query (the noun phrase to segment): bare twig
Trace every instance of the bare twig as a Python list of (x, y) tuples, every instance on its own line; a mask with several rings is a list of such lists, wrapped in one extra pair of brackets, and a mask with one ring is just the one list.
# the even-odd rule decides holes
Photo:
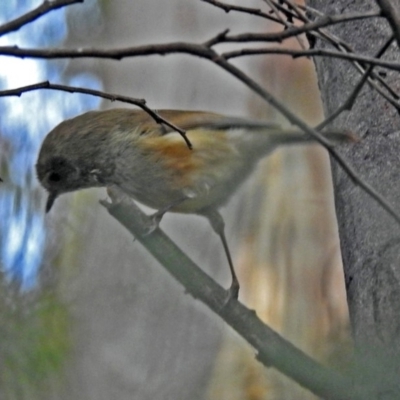
[[(182, 53), (194, 55), (211, 61), (225, 70), (237, 78), (280, 112), (292, 123), (316, 139), (319, 143), (323, 145), (354, 182), (373, 198), (400, 224), (400, 217), (387, 201), (379, 193), (363, 180), (324, 137), (306, 124), (273, 96), (240, 70), (231, 64), (212, 49), (203, 44), (198, 44), (179, 42), (174, 43), (142, 46), (116, 50), (103, 50), (89, 49), (85, 50), (81, 49), (75, 50), (53, 50), (43, 51), (45, 58), (55, 58), (79, 56), (91, 57), (111, 58), (120, 59), (124, 57), (130, 57), (148, 55), (162, 55), (176, 53)], [(31, 50), (38, 56), (40, 56), (40, 51), (36, 50)]]
[(252, 8), (248, 7), (238, 6), (225, 3), (215, 0), (200, 0), (202, 1), (210, 4), (225, 11), (227, 14), (231, 11), (241, 12), (241, 13), (253, 15), (264, 18), (270, 20), (274, 22), (280, 23), (280, 20), (275, 17), (274, 17), (267, 13), (265, 13), (259, 9)]
[[(276, 47), (269, 47), (267, 48), (247, 48), (228, 52), (220, 54), (225, 58), (230, 59), (244, 56), (269, 54), (280, 55), (288, 55), (294, 58), (316, 56), (330, 57), (339, 59), (343, 59), (353, 61), (357, 61), (374, 66), (378, 66), (396, 71), (400, 71), (400, 63), (396, 62), (381, 60), (375, 57), (371, 57), (358, 54), (338, 51), (321, 49), (301, 50)], [(1, 47), (0, 52), (1, 54)]]
[(281, 42), (284, 40), (329, 26), (341, 23), (362, 19), (379, 17), (381, 14), (374, 12), (370, 12), (368, 13), (359, 13), (339, 15), (329, 16), (324, 16), (315, 21), (310, 21), (300, 26), (291, 25), (293, 26), (280, 32), (258, 33), (250, 33), (228, 36), (226, 36), (223, 42), (248, 42), (252, 41), (269, 42)]
[(297, 6), (299, 9), (300, 10), (305, 11), (308, 13), (318, 16), (322, 16), (323, 14), (323, 13), (316, 9), (312, 7), (307, 4), (297, 4)]
[[(238, 35), (230, 37), (226, 37), (223, 42), (230, 41), (236, 42), (245, 41), (245, 42), (252, 41), (275, 42), (280, 42), (286, 39), (297, 36), (301, 34), (325, 27), (340, 23), (348, 22), (360, 19), (371, 18), (377, 17), (381, 14), (374, 12), (367, 13), (359, 13), (330, 16), (325, 16), (315, 21), (310, 22), (300, 26), (293, 26), (280, 32), (266, 33), (250, 33), (242, 35)], [(72, 3), (83, 0), (60, 0), (60, 4), (64, 5), (64, 3)], [(18, 24), (14, 22), (13, 26), (18, 30)], [(10, 30), (6, 30), (3, 25), (0, 29), (4, 29), (6, 33)], [(12, 21), (6, 25), (9, 25), (15, 21)], [(25, 16), (19, 18), (24, 19)], [(22, 24), (21, 20), (20, 24)], [(26, 23), (31, 21), (27, 21)]]
[[(270, 14), (263, 12), (259, 9), (228, 4), (220, 1), (214, 0), (201, 0), (225, 11), (226, 12), (235, 11), (252, 15), (259, 16), (280, 24), (285, 25), (281, 18), (271, 16)], [(342, 22), (349, 22), (358, 19), (373, 18), (381, 16), (380, 13), (375, 12), (371, 12), (359, 13), (337, 16), (324, 16), (326, 19), (333, 18), (331, 23), (320, 21), (324, 24), (320, 27), (336, 24)], [(285, 9), (277, 2), (273, 2), (277, 9), (286, 14), (287, 16), (299, 19), (299, 16), (287, 9)]]
[[(46, 59), (69, 58), (99, 58), (120, 60), (124, 58), (158, 54), (162, 55), (176, 53), (184, 53), (199, 56), (208, 55), (207, 50), (200, 45), (182, 42), (177, 42), (173, 43), (148, 45), (115, 49), (102, 49), (98, 48), (76, 49), (36, 49), (20, 48), (16, 46), (8, 46), (0, 47), (0, 55), (22, 58), (35, 58)], [(266, 48), (249, 48), (232, 51), (220, 54), (227, 59), (244, 56), (269, 54), (288, 55), (295, 58), (299, 57), (322, 56), (337, 58), (378, 66), (396, 71), (400, 71), (400, 64), (396, 62), (381, 60), (376, 58), (353, 53), (322, 49), (302, 50), (290, 49), (278, 47), (270, 47)], [(228, 30), (225, 30), (203, 44), (207, 47), (211, 47), (216, 43), (243, 41), (247, 35), (227, 36)]]
[[(364, 74), (353, 90), (350, 94), (347, 99), (342, 105), (315, 128), (315, 129), (320, 130), (327, 126), (335, 119), (345, 110), (351, 110), (361, 90), (367, 81), (375, 65), (370, 65), (366, 70)], [(386, 51), (394, 41), (394, 34), (389, 39), (376, 54), (376, 58), (380, 58)]]
[[(273, 1), (269, 0), (264, 0), (264, 2), (266, 2), (273, 11), (277, 17), (285, 27), (287, 29), (288, 29), (293, 25), (287, 20), (287, 17), (284, 18), (280, 15), (279, 10), (275, 5)], [(304, 51), (306, 48), (302, 40), (299, 36), (296, 36), (296, 38), (300, 46)]]
[[(367, 81), (369, 85), (373, 88), (400, 112), (400, 107), (397, 101), (399, 97), (395, 91), (377, 74), (372, 71)], [(327, 41), (343, 53), (354, 53), (354, 51), (349, 44), (324, 29), (319, 29), (315, 32), (311, 31), (309, 34)], [(286, 4), (290, 4), (295, 11), (299, 19), (305, 23), (309, 23), (310, 19), (305, 16), (300, 10), (306, 9), (309, 12), (309, 7), (295, 4), (290, 0), (283, 0)], [(362, 75), (365, 73), (366, 67), (360, 62), (354, 60), (354, 66)], [(312, 12), (320, 17), (324, 17), (324, 14), (312, 8)], [(378, 85), (380, 85), (389, 93), (387, 93)]]
[(361, 188), (380, 204), (393, 218), (400, 226), (400, 216), (382, 195), (376, 191), (373, 187), (363, 180), (336, 150), (332, 144), (316, 130), (307, 125), (304, 121), (291, 112), (287, 107), (249, 77), (239, 69), (222, 58), (218, 58), (214, 62), (237, 78), (275, 108), (293, 124), (297, 126), (312, 137), (326, 148), (330, 154), (357, 186)]
[(375, 0), (381, 9), (382, 13), (388, 21), (391, 27), (399, 48), (400, 50), (400, 0)]
[[(377, 74), (372, 71), (368, 74), (367, 83), (373, 88), (393, 106), (400, 112), (400, 106), (397, 101), (399, 98), (398, 94)], [(311, 35), (327, 41), (334, 46), (340, 51), (344, 53), (354, 53), (353, 49), (344, 41), (327, 31), (322, 29), (317, 29), (319, 30), (307, 32)], [(304, 23), (308, 23), (312, 21), (302, 12), (305, 11), (311, 12), (319, 17), (324, 17), (324, 14), (319, 11), (307, 6), (300, 5), (290, 0), (282, 0), (293, 13), (293, 17), (298, 19)], [(354, 60), (354, 66), (363, 76), (367, 68), (363, 63)], [(275, 1), (276, 5), (281, 8), (280, 1)]]
[(20, 96), (24, 93), (41, 89), (45, 89), (61, 91), (72, 93), (80, 93), (95, 96), (113, 101), (119, 101), (138, 106), (149, 114), (157, 123), (166, 125), (181, 135), (190, 149), (193, 147), (186, 135), (186, 131), (173, 124), (146, 105), (146, 101), (143, 99), (138, 99), (121, 95), (113, 94), (91, 89), (51, 83), (47, 81), (42, 82), (22, 87), (0, 91), (0, 97), (16, 96)]
[(77, 3), (81, 3), (85, 0), (54, 0), (50, 1), (46, 0), (36, 8), (13, 20), (6, 23), (0, 26), (0, 36), (15, 31), (19, 29), (23, 26), (29, 23), (54, 10), (70, 5)]
[[(281, 3), (283, 2), (280, 0), (279, 1), (269, 0), (272, 1), (275, 6), (281, 13), (285, 14), (285, 15), (287, 19), (292, 21), (295, 20), (301, 20), (297, 14), (292, 11), (289, 7), (284, 7)], [(268, 0), (263, 0), (266, 1)]]
[[(400, 112), (400, 107), (397, 101), (399, 98), (398, 94), (377, 74), (371, 71), (367, 80), (368, 84), (375, 90)], [(354, 50), (344, 41), (326, 30), (318, 29), (318, 32), (309, 32), (309, 33), (327, 41), (343, 53), (354, 53)], [(295, 3), (291, 0), (282, 0), (287, 6), (291, 8), (299, 19), (305, 23), (309, 23), (311, 20), (301, 11), (306, 10), (319, 17), (323, 17), (324, 14), (307, 6), (303, 6)], [(363, 76), (367, 68), (364, 64), (357, 61), (354, 61), (354, 66)]]
[[(274, 1), (275, 6), (282, 12), (286, 13), (288, 17), (294, 18), (299, 20), (306, 24), (312, 21), (304, 15), (302, 11), (306, 11), (311, 12), (321, 18), (327, 18), (324, 14), (308, 6), (299, 5), (289, 0), (281, 0), (283, 1)], [(371, 72), (367, 79), (370, 86), (371, 86), (397, 109), (400, 111), (400, 107), (397, 101), (399, 97), (389, 85), (378, 75), (372, 72)], [(326, 40), (332, 44), (343, 53), (353, 53), (353, 51), (348, 44), (331, 34), (325, 31), (321, 31), (319, 28), (312, 31), (306, 32), (312, 35)], [(363, 66), (354, 61), (355, 68), (362, 74), (364, 74), (365, 70), (364, 66)], [(381, 16), (381, 13), (372, 12), (365, 14), (365, 17), (376, 17)], [(390, 95), (384, 92), (373, 79), (380, 83), (387, 90)], [(287, 5), (288, 9), (284, 8), (281, 2)]]
[(124, 58), (153, 55), (162, 55), (180, 53), (189, 54), (206, 58), (210, 55), (210, 50), (202, 45), (183, 42), (174, 42), (163, 44), (155, 44), (115, 49), (88, 48), (70, 49), (27, 49), (16, 46), (12, 46), (0, 47), (0, 55), (7, 55), (22, 58), (57, 59), (58, 58), (96, 58), (120, 60)]
[(229, 32), (230, 30), (228, 29), (226, 29), (221, 32), (220, 32), (210, 39), (204, 43), (203, 44), (205, 47), (210, 48), (216, 44), (220, 43), (224, 41), (224, 39)]
[[(282, 0), (280, 1), (284, 4), (286, 4), (288, 10), (290, 10), (295, 15), (295, 19), (296, 18), (302, 19), (303, 17), (305, 18), (304, 14), (298, 4), (292, 1), (288, 0)], [(279, 6), (283, 8), (283, 6), (280, 6), (279, 1), (277, 1), (275, 0), (275, 4), (276, 2), (278, 7)]]
[(375, 389), (360, 385), (352, 379), (317, 363), (266, 325), (259, 319), (254, 311), (250, 310), (236, 300), (232, 299), (226, 302), (227, 292), (218, 284), (206, 274), (189, 258), (157, 227), (149, 236), (148, 231), (149, 219), (134, 203), (130, 198), (114, 191), (108, 191), (112, 198), (112, 204), (103, 200), (102, 204), (114, 218), (133, 234), (136, 239), (154, 256), (175, 279), (183, 285), (186, 291), (206, 305), (219, 316), (248, 342), (256, 351), (258, 360), (267, 367), (271, 366), (288, 376), (320, 397), (336, 400), (343, 400), (348, 399), (359, 400), (374, 396)]

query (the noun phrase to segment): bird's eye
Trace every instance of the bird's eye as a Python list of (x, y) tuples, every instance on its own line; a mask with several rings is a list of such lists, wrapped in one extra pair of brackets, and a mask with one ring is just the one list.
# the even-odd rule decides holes
[(53, 172), (49, 175), (48, 180), (51, 182), (59, 182), (62, 178), (60, 174), (55, 172)]

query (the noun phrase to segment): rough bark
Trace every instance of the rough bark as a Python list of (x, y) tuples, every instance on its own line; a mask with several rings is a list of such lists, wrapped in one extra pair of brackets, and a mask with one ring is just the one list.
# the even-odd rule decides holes
[[(389, 377), (398, 375), (400, 368), (400, 267), (399, 263), (400, 237), (400, 227), (378, 204), (357, 187), (333, 161), (332, 165), (335, 191), (335, 200), (346, 283), (347, 296), (354, 339), (365, 368), (366, 377), (376, 378), (385, 394), (382, 398), (397, 398), (400, 388), (399, 383)], [(399, 156), (400, 152), (400, 120), (398, 112), (370, 87), (365, 85), (352, 110), (341, 115), (333, 124), (356, 132), (363, 139), (355, 146), (350, 146), (343, 152), (362, 177), (382, 193), (394, 207), (399, 210), (400, 188), (398, 181), (400, 170)], [(319, 83), (326, 115), (330, 114), (343, 103), (361, 77), (351, 63), (333, 59), (316, 59)], [(383, 18), (370, 20), (356, 21), (332, 28), (330, 31), (349, 43), (356, 52), (374, 56), (391, 34), (390, 24)], [(310, 0), (307, 4), (329, 15), (356, 12), (377, 8), (376, 2), (369, 0)], [(385, 79), (392, 89), (399, 91), (398, 73), (389, 72)], [(400, 61), (400, 51), (394, 43), (385, 55), (385, 59)], [(325, 47), (323, 43), (317, 40), (316, 47)]]

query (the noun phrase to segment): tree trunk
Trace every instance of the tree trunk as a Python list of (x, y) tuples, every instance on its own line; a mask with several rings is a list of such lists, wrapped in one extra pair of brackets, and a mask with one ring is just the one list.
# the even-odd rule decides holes
[[(349, 309), (354, 340), (368, 379), (374, 377), (389, 398), (398, 398), (400, 387), (398, 378), (400, 370), (400, 269), (399, 261), (400, 239), (400, 226), (370, 197), (352, 182), (352, 181), (333, 160), (332, 164), (335, 194), (335, 203), (338, 221)], [(369, 85), (365, 85), (351, 111), (343, 113), (334, 123), (335, 127), (345, 128), (358, 134), (361, 138), (360, 142), (341, 151), (363, 178), (382, 194), (395, 209), (400, 211), (400, 186), (397, 181), (400, 171), (400, 125), (399, 112)], [(318, 58), (315, 62), (326, 116), (330, 115), (345, 101), (362, 77), (351, 62), (329, 58)], [(390, 26), (384, 18), (373, 18), (334, 26), (330, 31), (351, 45), (355, 52), (374, 57), (391, 35)], [(308, 5), (328, 15), (360, 12), (378, 8), (375, 2), (370, 0), (309, 0)], [(384, 80), (397, 93), (400, 86), (397, 72), (389, 71)], [(400, 61), (400, 55), (398, 47), (394, 42), (382, 58)], [(318, 40), (315, 47), (322, 48), (327, 45)], [(388, 381), (389, 376), (397, 377)]]

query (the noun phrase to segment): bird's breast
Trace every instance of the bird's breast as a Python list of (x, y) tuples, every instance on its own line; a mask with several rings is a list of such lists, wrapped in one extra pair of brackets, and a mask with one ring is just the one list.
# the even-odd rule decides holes
[(164, 136), (142, 137), (138, 140), (132, 155), (125, 153), (117, 165), (118, 174), (120, 178), (118, 184), (122, 189), (143, 204), (156, 209), (161, 209), (177, 203), (170, 211), (194, 213), (208, 207), (218, 207), (227, 201), (232, 194), (252, 170), (257, 160), (246, 159), (235, 144), (228, 140), (225, 132), (219, 131), (192, 130), (186, 133), (194, 148), (189, 149), (181, 136), (177, 133), (168, 134)]

